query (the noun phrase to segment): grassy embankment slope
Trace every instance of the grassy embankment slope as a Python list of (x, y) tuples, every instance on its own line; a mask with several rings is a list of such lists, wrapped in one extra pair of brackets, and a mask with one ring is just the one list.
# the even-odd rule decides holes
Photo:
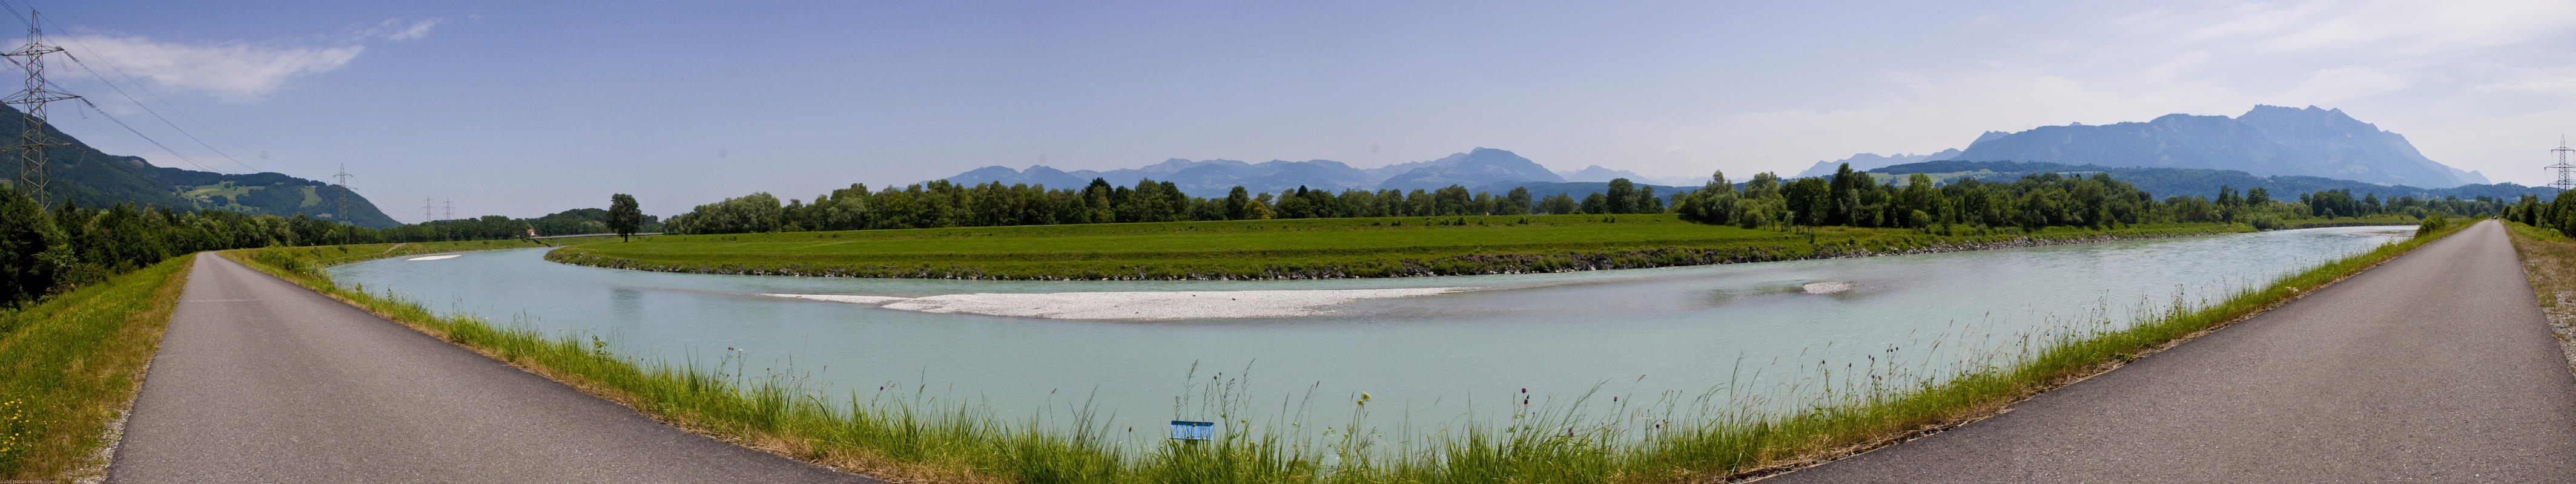
[(51, 298), (13, 312), (0, 312), (0, 479), (34, 480), (92, 478), (98, 470), (92, 454), (102, 446), (106, 428), (130, 404), (159, 343), (186, 280), (193, 257), (180, 256)]
[[(176, 306), (194, 257), (182, 255), (134, 272), (119, 275), (13, 312), (0, 312), (0, 479), (76, 479), (96, 470), (93, 452), (102, 447), (105, 428), (130, 404)], [(533, 247), (539, 244), (504, 240), (263, 249), (310, 267), (427, 253)]]
[[(1131, 447), (1084, 422), (1055, 422), (999, 416), (991, 409), (869, 399), (834, 402), (798, 379), (668, 362), (639, 362), (604, 352), (597, 341), (577, 334), (545, 335), (523, 327), (504, 327), (471, 317), (439, 317), (415, 303), (338, 287), (317, 271), (318, 261), (296, 255), (333, 256), (339, 249), (229, 251), (224, 254), (423, 331), (619, 402), (668, 422), (756, 448), (896, 479), (949, 482), (1699, 482), (1784, 468), (1878, 446), (1919, 433), (1981, 418), (2039, 391), (2109, 369), (2272, 307), (2385, 261), (2468, 225), (2456, 224), (2415, 240), (2391, 244), (2245, 289), (2205, 308), (2178, 307), (2125, 326), (2051, 336), (2021, 354), (2001, 355), (1997, 365), (1908, 384), (1851, 388), (1787, 415), (1747, 413), (1739, 409), (1689, 410), (1671, 416), (1672, 426), (1641, 435), (1631, 422), (1594, 422), (1572, 417), (1577, 402), (1515, 408), (1518, 417), (1507, 428), (1466, 428), (1392, 443), (1364, 432), (1345, 432), (1321, 441), (1231, 425), (1212, 443)], [(1394, 447), (1383, 455), (1360, 450), (1368, 446)]]
[(2538, 303), (2551, 323), (2553, 332), (2570, 359), (2571, 365), (2576, 365), (2576, 242), (2557, 231), (2514, 222), (2505, 222), (2514, 246), (2523, 263), (2527, 278), (2535, 291)]
[[(1039, 279), (1156, 279), (1376, 277), (1507, 273), (1653, 267), (1784, 260), (2250, 231), (2249, 225), (2216, 223), (2139, 225), (2105, 230), (2055, 226), (2028, 233), (2016, 228), (1985, 230), (1958, 226), (1947, 236), (1937, 230), (1825, 227), (1788, 230), (1750, 229), (1685, 222), (1670, 214), (1428, 217), (1145, 223), (674, 236), (657, 236), (632, 242), (573, 245), (548, 253), (548, 260), (583, 265), (660, 271), (884, 277)], [(2393, 217), (2384, 223), (2412, 224)]]

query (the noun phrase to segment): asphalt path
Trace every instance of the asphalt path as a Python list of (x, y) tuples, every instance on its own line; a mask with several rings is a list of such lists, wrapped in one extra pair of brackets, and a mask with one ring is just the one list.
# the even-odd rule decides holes
[(1820, 482), (2576, 482), (2576, 385), (2500, 225), (2490, 220), (2289, 304), (2101, 376), (2037, 396), (1994, 418), (1828, 464), (1767, 479), (1764, 484)]
[(200, 254), (134, 407), (109, 472), (110, 483), (190, 482), (595, 482), (610, 483), (695, 482), (871, 483), (875, 481), (732, 445), (661, 424), (624, 407), (471, 352), (212, 254)]

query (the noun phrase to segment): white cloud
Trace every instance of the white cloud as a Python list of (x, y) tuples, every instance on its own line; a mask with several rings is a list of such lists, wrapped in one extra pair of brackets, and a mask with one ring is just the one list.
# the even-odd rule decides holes
[(365, 50), (364, 46), (353, 44), (323, 47), (286, 47), (237, 42), (194, 44), (161, 41), (139, 36), (86, 35), (69, 38), (74, 55), (104, 58), (127, 73), (138, 75), (152, 83), (155, 89), (203, 93), (230, 101), (251, 101), (264, 97), (283, 87), (291, 78), (335, 70), (345, 65)]
[(2300, 103), (2319, 104), (2340, 102), (2402, 90), (2414, 84), (2413, 74), (2405, 71), (2374, 66), (2352, 65), (2319, 70), (2287, 93), (2285, 99), (2295, 100)]
[(2309, 0), (2266, 4), (2222, 4), (2190, 12), (2156, 11), (2130, 16), (2124, 22), (2139, 33), (2166, 36), (2185, 43), (2222, 44), (2275, 53), (2336, 52), (2394, 56), (2413, 56), (2518, 44), (2576, 26), (2576, 3), (2562, 0), (2461, 0), (2437, 2), (2406, 0)]
[(444, 18), (433, 18), (422, 20), (405, 25), (399, 18), (389, 18), (377, 26), (366, 31), (366, 37), (378, 37), (393, 41), (413, 40), (425, 37), (432, 28), (444, 21)]
[(343, 33), (339, 41), (324, 41), (318, 45), (297, 45), (281, 42), (191, 42), (160, 40), (138, 35), (93, 34), (66, 37), (64, 44), (74, 56), (106, 61), (127, 74), (141, 77), (157, 91), (198, 93), (233, 102), (257, 101), (278, 91), (294, 78), (338, 70), (366, 50), (365, 41), (404, 41), (424, 38), (446, 19), (432, 18), (409, 22), (399, 18), (389, 18), (370, 27)]
[(2576, 95), (2576, 65), (2556, 67), (2519, 69), (2508, 74), (2505, 79), (2497, 80), (2477, 85), (2474, 89), (2481, 92), (2537, 94), (2548, 95)]

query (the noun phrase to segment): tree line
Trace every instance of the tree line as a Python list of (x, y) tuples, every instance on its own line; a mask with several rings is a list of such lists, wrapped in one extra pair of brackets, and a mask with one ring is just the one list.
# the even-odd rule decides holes
[(1752, 227), (1780, 225), (1920, 228), (1957, 225), (2035, 229), (2050, 226), (2106, 227), (2142, 223), (2195, 222), (2236, 222), (2267, 229), (2282, 227), (2282, 219), (2353, 217), (2403, 213), (2418, 218), (2437, 213), (2466, 215), (2498, 212), (2502, 204), (2492, 198), (2432, 200), (2401, 197), (2383, 203), (2374, 193), (2354, 199), (2350, 188), (2299, 194), (2296, 202), (2274, 200), (2265, 188), (2249, 188), (2242, 194), (2223, 184), (2216, 198), (2172, 195), (2160, 201), (2147, 192), (2102, 172), (2087, 177), (2045, 173), (2030, 174), (2011, 182), (1985, 182), (1971, 177), (1940, 185), (1921, 172), (1882, 184), (1867, 173), (1851, 171), (1846, 164), (1835, 175), (1784, 181), (1768, 172), (1740, 185), (1730, 183), (1720, 171), (1704, 188), (1676, 197), (1675, 211), (1689, 220)]
[(1478, 192), (1457, 185), (1431, 190), (1324, 190), (1302, 187), (1289, 192), (1252, 194), (1239, 185), (1222, 198), (1188, 196), (1169, 181), (1142, 180), (1133, 186), (1116, 186), (1101, 178), (1078, 189), (1051, 189), (1041, 185), (986, 183), (969, 186), (940, 180), (877, 191), (859, 183), (805, 200), (785, 199), (763, 192), (703, 205), (666, 220), (666, 232), (693, 234), (1109, 223), (1408, 216), (1659, 213), (1667, 207), (1651, 186), (1638, 186), (1624, 179), (1613, 181), (1607, 193), (1595, 193), (1580, 201), (1563, 194), (1534, 198), (1528, 188), (1516, 188), (1500, 195)]
[(702, 234), (1106, 223), (1414, 216), (1675, 213), (1690, 221), (1743, 227), (1832, 226), (1921, 228), (1959, 225), (1989, 227), (2109, 226), (2166, 222), (2238, 222), (2268, 229), (2283, 226), (2281, 220), (2398, 214), (2409, 215), (2495, 213), (2503, 204), (2492, 198), (2427, 200), (2404, 197), (2383, 201), (2371, 193), (2354, 200), (2350, 189), (2298, 194), (2296, 201), (2274, 199), (2261, 187), (2240, 194), (2225, 186), (2216, 197), (2174, 196), (2159, 200), (2143, 190), (2105, 174), (2079, 177), (2040, 172), (2009, 183), (1965, 179), (1941, 185), (1922, 173), (1884, 182), (1845, 166), (1832, 176), (1787, 180), (1766, 172), (1738, 184), (1719, 172), (1699, 190), (1659, 196), (1654, 189), (1620, 178), (1579, 200), (1565, 193), (1534, 198), (1525, 186), (1500, 194), (1474, 192), (1457, 185), (1431, 190), (1321, 190), (1302, 187), (1288, 192), (1253, 194), (1239, 186), (1219, 198), (1189, 196), (1167, 181), (1142, 180), (1133, 186), (1117, 186), (1099, 178), (1078, 189), (1053, 189), (1040, 185), (986, 183), (968, 186), (940, 180), (877, 191), (859, 183), (805, 200), (785, 199), (763, 192), (702, 205), (667, 220), (666, 231), (679, 234)]
[(122, 203), (100, 208), (81, 207), (67, 202), (48, 210), (20, 191), (0, 187), (0, 308), (12, 307), (162, 261), (166, 258), (209, 250), (268, 247), (522, 238), (531, 227), (545, 234), (609, 233), (656, 229), (653, 218), (636, 211), (631, 197), (613, 197), (611, 206), (625, 210), (579, 209), (531, 219), (515, 219), (499, 216), (439, 221), (377, 229), (303, 216), (250, 215), (221, 209), (189, 212)]
[(2542, 201), (2536, 195), (2525, 194), (2502, 212), (2502, 218), (2538, 227), (2552, 229), (2570, 237), (2576, 237), (2576, 197), (2566, 196), (2558, 196), (2548, 201)]

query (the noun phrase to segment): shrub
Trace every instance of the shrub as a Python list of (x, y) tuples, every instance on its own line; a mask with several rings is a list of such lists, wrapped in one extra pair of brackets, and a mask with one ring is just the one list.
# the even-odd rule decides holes
[(2448, 225), (2447, 217), (2437, 213), (2430, 215), (2422, 220), (2416, 233), (2417, 237), (2432, 233), (2441, 229)]

